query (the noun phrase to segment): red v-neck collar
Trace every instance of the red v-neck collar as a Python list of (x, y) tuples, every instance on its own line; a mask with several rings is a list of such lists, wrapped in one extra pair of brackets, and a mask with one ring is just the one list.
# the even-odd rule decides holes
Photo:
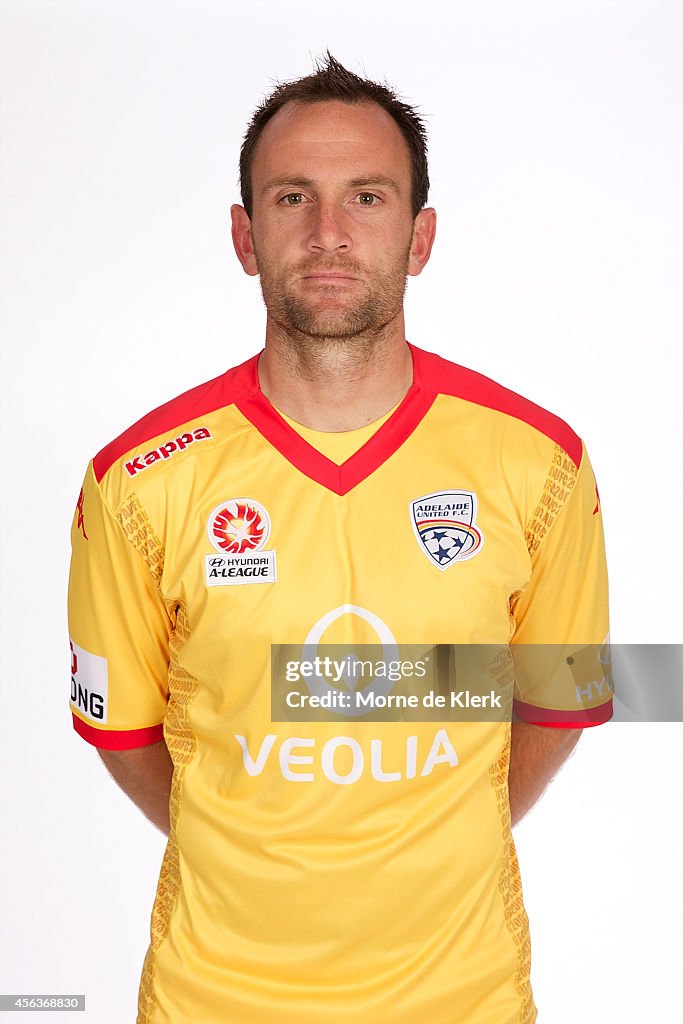
[(421, 370), (421, 350), (407, 342), (413, 360), (413, 382), (400, 404), (364, 445), (341, 465), (336, 464), (307, 442), (280, 414), (261, 391), (258, 373), (259, 353), (253, 357), (244, 368), (251, 378), (247, 391), (234, 403), (239, 410), (284, 458), (308, 477), (337, 494), (344, 495), (372, 474), (396, 452), (418, 426), (436, 398), (436, 392), (425, 387)]

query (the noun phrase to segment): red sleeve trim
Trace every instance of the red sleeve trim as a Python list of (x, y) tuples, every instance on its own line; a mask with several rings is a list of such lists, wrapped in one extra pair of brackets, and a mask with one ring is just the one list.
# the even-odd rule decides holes
[(579, 469), (583, 448), (581, 439), (564, 420), (535, 403), (482, 374), (437, 355), (411, 346), (419, 355), (424, 383), (436, 392), (460, 398), (502, 412), (527, 423), (544, 434), (564, 449)]
[(110, 750), (121, 750), (147, 746), (163, 740), (163, 723), (142, 729), (109, 731), (91, 727), (85, 723), (72, 712), (73, 726), (76, 732), (89, 743), (100, 748)]
[(561, 711), (546, 709), (517, 700), (513, 700), (513, 710), (517, 718), (531, 724), (562, 728), (578, 728), (594, 726), (609, 721), (613, 714), (612, 698), (599, 706), (578, 711)]
[(124, 455), (153, 438), (176, 431), (185, 424), (233, 403), (241, 396), (258, 386), (257, 365), (259, 353), (221, 375), (186, 392), (150, 412), (131, 426), (99, 452), (93, 460), (94, 473), (98, 484), (114, 463)]

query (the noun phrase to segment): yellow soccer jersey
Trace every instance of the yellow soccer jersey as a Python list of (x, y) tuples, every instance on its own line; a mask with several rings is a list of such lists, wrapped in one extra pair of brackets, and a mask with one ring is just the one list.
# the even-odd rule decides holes
[[(537, 1019), (530, 984), (530, 941), (510, 823), (507, 782), (510, 721), (381, 720), (374, 716), (282, 721), (271, 712), (271, 655), (280, 643), (314, 650), (323, 643), (458, 645), (588, 645), (605, 643), (608, 632), (607, 578), (599, 497), (585, 445), (566, 422), (481, 375), (412, 345), (413, 382), (403, 400), (341, 465), (318, 450), (274, 409), (259, 388), (258, 355), (148, 414), (97, 455), (88, 467), (73, 523), (69, 603), (72, 723), (81, 737), (100, 748), (125, 749), (165, 740), (172, 758), (171, 827), (151, 918), (151, 940), (140, 980), (138, 1024), (349, 1024), (530, 1024)], [(608, 720), (612, 694), (598, 687), (579, 698), (566, 678), (552, 693), (531, 669), (515, 685), (516, 714), (532, 722), (581, 726)]]

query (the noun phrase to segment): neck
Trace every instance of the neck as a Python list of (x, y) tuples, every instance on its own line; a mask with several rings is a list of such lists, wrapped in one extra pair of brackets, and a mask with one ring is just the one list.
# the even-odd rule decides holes
[(264, 350), (259, 360), (258, 369), (261, 391), (272, 404), (297, 422), (312, 429), (335, 432), (357, 429), (379, 418), (400, 401), (411, 386), (413, 377), (412, 358), (405, 338), (403, 313), (372, 337), (364, 334), (345, 338), (294, 337), (269, 319)]

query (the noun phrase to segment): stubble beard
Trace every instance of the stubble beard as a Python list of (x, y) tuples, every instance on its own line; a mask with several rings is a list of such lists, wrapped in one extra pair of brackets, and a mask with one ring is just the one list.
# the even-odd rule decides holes
[(261, 290), (270, 321), (275, 325), (280, 340), (301, 363), (320, 355), (321, 345), (329, 352), (353, 354), (357, 358), (368, 358), (380, 348), (388, 326), (402, 310), (407, 284), (409, 246), (404, 253), (397, 254), (389, 266), (374, 274), (369, 283), (366, 272), (349, 264), (339, 267), (313, 267), (308, 269), (309, 274), (324, 270), (345, 272), (360, 279), (348, 286), (303, 283), (298, 280), (287, 286), (284, 279), (263, 255), (256, 254)]

